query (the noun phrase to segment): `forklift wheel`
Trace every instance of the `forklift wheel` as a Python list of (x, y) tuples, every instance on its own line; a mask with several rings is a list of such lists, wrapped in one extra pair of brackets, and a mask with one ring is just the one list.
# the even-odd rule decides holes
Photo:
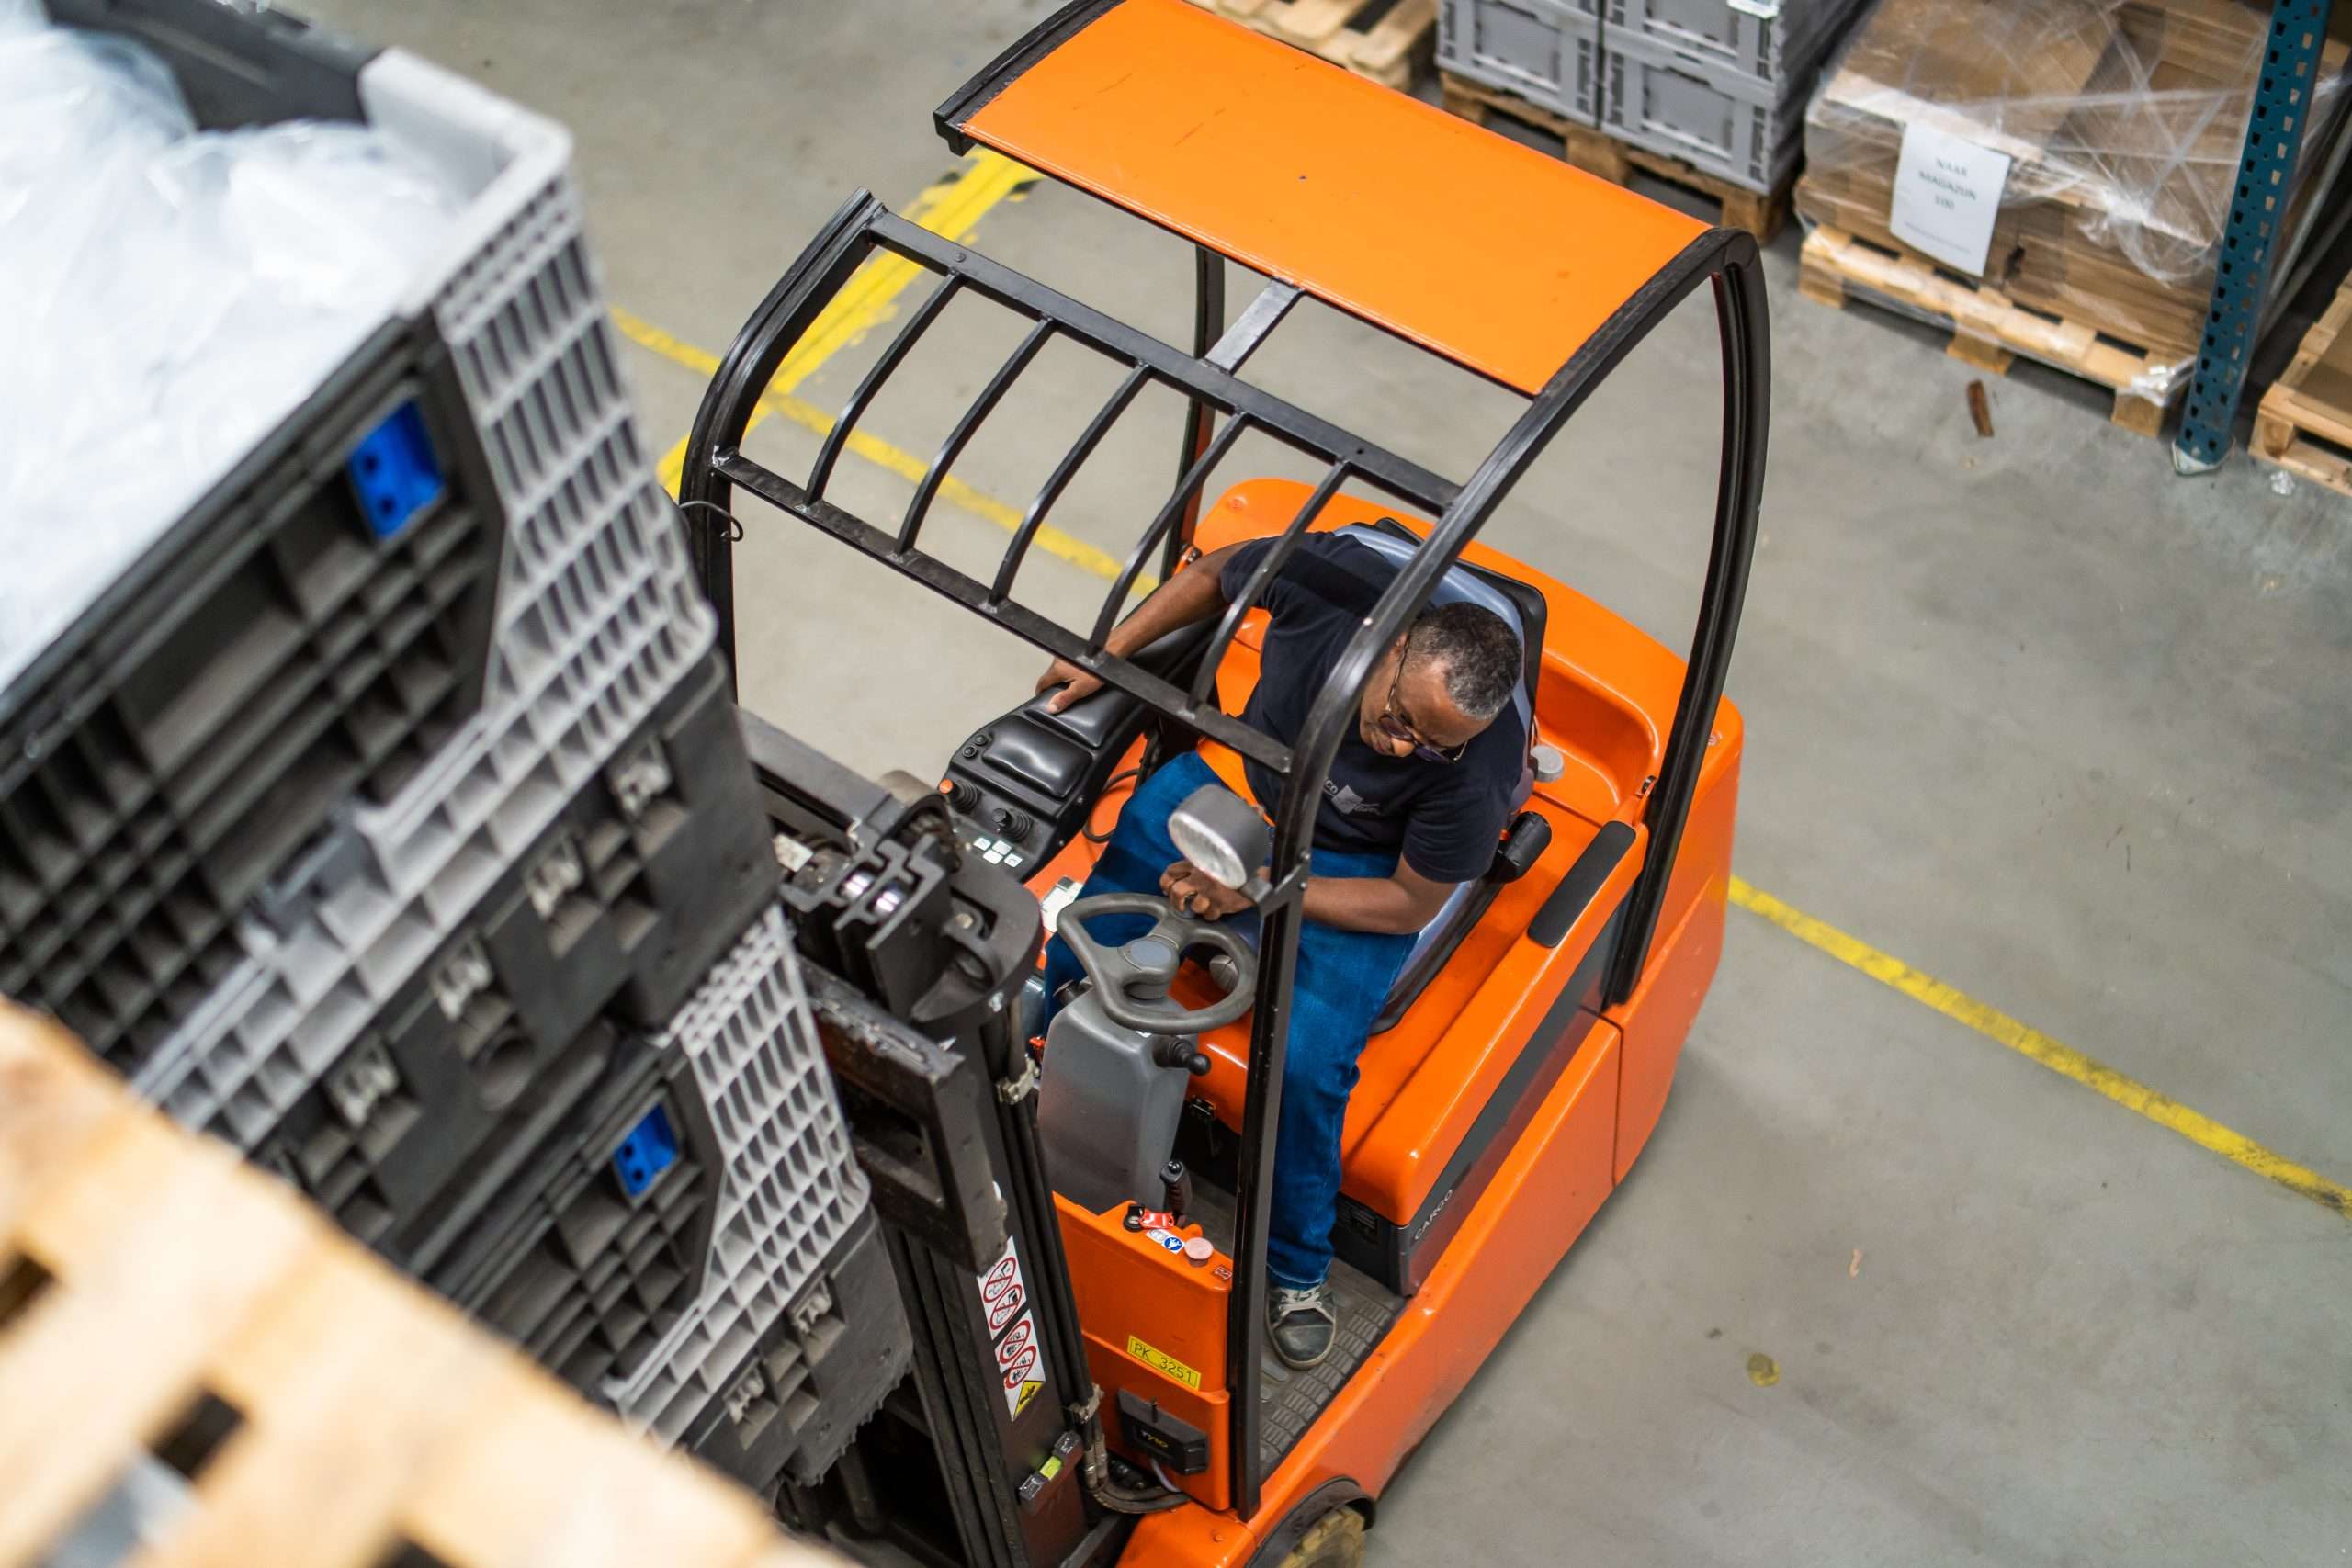
[(1321, 1517), (1293, 1551), (1281, 1561), (1280, 1568), (1361, 1568), (1363, 1558), (1366, 1528), (1363, 1515), (1352, 1507), (1342, 1506)]

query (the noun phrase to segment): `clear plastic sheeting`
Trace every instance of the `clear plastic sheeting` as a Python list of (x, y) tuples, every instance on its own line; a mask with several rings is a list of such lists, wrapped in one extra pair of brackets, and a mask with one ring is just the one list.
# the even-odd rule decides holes
[(295, 122), (233, 131), (198, 131), (167, 69), (136, 43), (51, 27), (30, 0), (0, 0), (0, 683), (12, 678), (393, 312), (404, 289), (444, 241), (461, 203), (434, 173), (362, 125)]
[[(1917, 122), (2011, 157), (1982, 280), (2017, 303), (2075, 321), (2184, 366), (2195, 356), (2269, 24), (2269, 6), (2212, 0), (1881, 0), (1824, 76), (1805, 117), (1806, 168), (1795, 206), (1808, 224), (1829, 225), (1898, 252), (1888, 220), (1905, 130)], [(2302, 170), (2320, 168), (2345, 103), (2345, 46), (2328, 42)], [(2146, 391), (2162, 401), (2178, 378), (2166, 373)]]

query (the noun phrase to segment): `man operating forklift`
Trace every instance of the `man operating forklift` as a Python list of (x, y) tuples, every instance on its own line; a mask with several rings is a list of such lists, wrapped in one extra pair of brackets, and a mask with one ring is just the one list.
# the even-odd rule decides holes
[[(1432, 604), (1374, 667), (1359, 700), (1357, 724), (1334, 758), (1317, 817), (1296, 967), (1268, 1232), (1268, 1333), (1277, 1353), (1293, 1368), (1313, 1368), (1329, 1355), (1338, 1326), (1329, 1282), (1347, 1103), (1371, 1025), (1417, 940), (1457, 887), (1487, 871), (1528, 762), (1529, 737), (1510, 699), (1525, 669), (1518, 636), (1498, 615), (1474, 603)], [(1396, 571), (1392, 560), (1363, 541), (1339, 533), (1308, 535), (1267, 589), (1261, 673), (1243, 719), (1286, 744), (1295, 743), (1348, 643)], [(1080, 896), (1158, 890), (1183, 915), (1256, 921), (1248, 897), (1182, 860), (1169, 832), (1170, 813), (1216, 775), (1197, 750), (1172, 757), (1135, 790)], [(1222, 614), (1277, 542), (1267, 537), (1215, 549), (1173, 576), (1113, 631), (1107, 648), (1122, 658), (1178, 629)], [(1037, 682), (1056, 713), (1101, 687), (1099, 679), (1058, 660)], [(1033, 1025), (1041, 1035), (1080, 965), (1058, 937), (1047, 946), (1046, 1012)], [(1148, 918), (1111, 916), (1091, 927), (1099, 940), (1116, 944), (1142, 932)], [(1280, 781), (1251, 761), (1244, 775), (1260, 807), (1279, 799)]]

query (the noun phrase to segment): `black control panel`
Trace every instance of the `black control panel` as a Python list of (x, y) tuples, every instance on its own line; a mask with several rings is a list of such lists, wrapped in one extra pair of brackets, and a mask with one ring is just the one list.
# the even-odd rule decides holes
[(1140, 731), (1144, 712), (1133, 699), (1106, 689), (1057, 714), (1047, 712), (1045, 696), (1035, 698), (971, 735), (950, 761), (942, 787), (963, 840), (984, 859), (1023, 879), (1062, 848), (1084, 827), (1091, 806), (1108, 783), (1113, 768)]
[[(948, 762), (941, 786), (964, 841), (984, 859), (1024, 880), (1083, 830), (1091, 810), (1127, 751), (1155, 716), (1146, 704), (1106, 686), (1056, 714), (1046, 707), (1051, 693), (1034, 697), (969, 736)], [(1170, 635), (1136, 656), (1136, 664), (1169, 679), (1189, 678), (1189, 662), (1196, 659), (1211, 627), (1205, 623)]]

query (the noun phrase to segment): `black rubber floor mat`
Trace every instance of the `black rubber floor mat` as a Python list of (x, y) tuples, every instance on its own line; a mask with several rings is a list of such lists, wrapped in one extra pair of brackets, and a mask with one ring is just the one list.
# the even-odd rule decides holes
[[(1294, 1370), (1283, 1362), (1261, 1332), (1257, 1338), (1261, 1359), (1261, 1473), (1271, 1473), (1370, 1356), (1400, 1314), (1405, 1301), (1343, 1262), (1334, 1262), (1330, 1276), (1339, 1324), (1332, 1351), (1320, 1365), (1306, 1371)], [(1202, 1183), (1195, 1196), (1194, 1215), (1210, 1239), (1229, 1254), (1234, 1231), (1229, 1195)]]

